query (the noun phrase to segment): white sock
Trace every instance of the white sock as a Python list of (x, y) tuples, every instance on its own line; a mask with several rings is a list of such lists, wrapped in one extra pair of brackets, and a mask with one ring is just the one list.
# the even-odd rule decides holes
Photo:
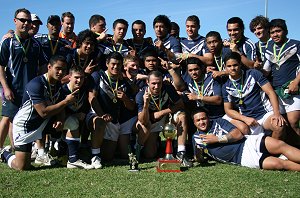
[(7, 163), (10, 168), (12, 168), (12, 162), (16, 157), (17, 156), (13, 155), (8, 159), (8, 162)]
[(45, 149), (43, 148), (39, 149), (38, 150), (38, 156), (43, 156), (45, 153)]
[(185, 145), (178, 145), (177, 152), (185, 152), (186, 150)]
[(95, 148), (97, 149), (91, 149), (92, 155), (96, 155), (100, 153), (100, 148)]

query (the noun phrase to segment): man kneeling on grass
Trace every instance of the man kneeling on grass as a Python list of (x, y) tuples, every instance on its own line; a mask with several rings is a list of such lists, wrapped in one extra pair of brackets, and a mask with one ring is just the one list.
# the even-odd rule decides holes
[[(281, 140), (275, 139), (262, 133), (258, 135), (244, 135), (235, 127), (227, 121), (221, 118), (210, 121), (207, 115), (206, 109), (197, 109), (192, 115), (193, 121), (198, 130), (193, 137), (195, 144), (195, 156), (198, 161), (203, 161), (203, 155), (200, 155), (204, 152), (218, 161), (226, 162), (252, 168), (258, 168), (272, 170), (289, 170), (300, 171), (300, 150), (287, 144)], [(284, 155), (287, 159), (285, 160), (277, 157)]]
[(63, 99), (61, 96), (61, 86), (60, 81), (62, 78), (67, 67), (66, 59), (62, 56), (55, 55), (50, 60), (48, 66), (48, 72), (31, 80), (26, 86), (21, 107), (17, 113), (13, 121), (13, 137), (15, 148), (15, 156), (5, 147), (0, 154), (2, 160), (8, 163), (8, 166), (17, 170), (25, 170), (30, 168), (31, 162), (31, 156), (32, 142), (38, 139), (41, 139), (44, 134), (43, 131), (62, 131), (63, 127), (64, 108), (75, 101), (77, 90), (68, 95)]

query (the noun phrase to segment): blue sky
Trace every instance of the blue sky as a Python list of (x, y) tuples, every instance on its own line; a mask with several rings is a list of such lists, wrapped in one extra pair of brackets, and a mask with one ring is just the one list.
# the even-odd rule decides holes
[[(221, 33), (222, 38), (227, 38), (226, 26), (226, 22), (230, 17), (237, 16), (243, 19), (246, 28), (245, 35), (256, 42), (256, 37), (249, 31), (249, 22), (257, 15), (264, 15), (265, 11), (265, 0), (216, 0), (212, 1), (194, 0), (181, 1), (175, 0), (119, 0), (103, 1), (91, 0), (81, 1), (77, 0), (69, 1), (62, 1), (54, 0), (50, 1), (44, 0), (40, 1), (36, 0), (29, 1), (19, 0), (0, 0), (0, 25), (0, 35), (6, 33), (8, 29), (14, 29), (13, 19), (14, 13), (16, 9), (24, 7), (34, 13), (39, 15), (44, 24), (40, 29), (39, 33), (47, 33), (46, 24), (47, 16), (55, 14), (60, 15), (64, 12), (69, 11), (73, 13), (76, 19), (75, 26), (75, 32), (77, 33), (82, 30), (88, 28), (88, 21), (91, 15), (96, 14), (102, 15), (106, 18), (108, 33), (112, 33), (112, 24), (115, 19), (120, 18), (126, 19), (130, 24), (137, 19), (145, 21), (147, 25), (147, 31), (146, 36), (155, 36), (152, 26), (153, 19), (160, 14), (165, 14), (173, 21), (177, 22), (181, 29), (180, 36), (186, 37), (185, 26), (185, 21), (188, 15), (196, 15), (200, 18), (201, 24), (200, 34), (205, 36), (208, 31), (213, 30), (217, 31)], [(289, 33), (288, 37), (300, 40), (300, 32), (299, 17), (293, 17), (298, 15), (300, 5), (300, 1), (296, 0), (268, 0), (268, 16), (270, 19), (277, 18), (281, 18), (286, 20), (288, 27)], [(126, 39), (132, 37), (131, 31), (127, 31)]]

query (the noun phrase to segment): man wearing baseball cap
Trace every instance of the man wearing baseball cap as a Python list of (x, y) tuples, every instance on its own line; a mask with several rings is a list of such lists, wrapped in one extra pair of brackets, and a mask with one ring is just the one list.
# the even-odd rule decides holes
[(40, 25), (43, 25), (42, 21), (40, 19), (37, 14), (31, 14), (31, 18), (32, 22), (31, 27), (28, 33), (29, 33), (30, 36), (33, 36), (37, 34), (39, 30)]

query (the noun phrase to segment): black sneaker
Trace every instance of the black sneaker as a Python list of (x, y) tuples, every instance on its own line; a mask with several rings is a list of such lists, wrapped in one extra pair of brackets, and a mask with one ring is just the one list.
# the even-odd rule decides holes
[(5, 147), (1, 150), (0, 151), (0, 158), (1, 162), (6, 163), (6, 160), (4, 156), (4, 152), (6, 151), (11, 152), (11, 146), (7, 146)]
[(180, 160), (181, 163), (183, 167), (187, 167), (189, 168), (193, 166), (193, 164), (186, 156), (185, 152), (177, 152), (176, 157), (179, 161)]

